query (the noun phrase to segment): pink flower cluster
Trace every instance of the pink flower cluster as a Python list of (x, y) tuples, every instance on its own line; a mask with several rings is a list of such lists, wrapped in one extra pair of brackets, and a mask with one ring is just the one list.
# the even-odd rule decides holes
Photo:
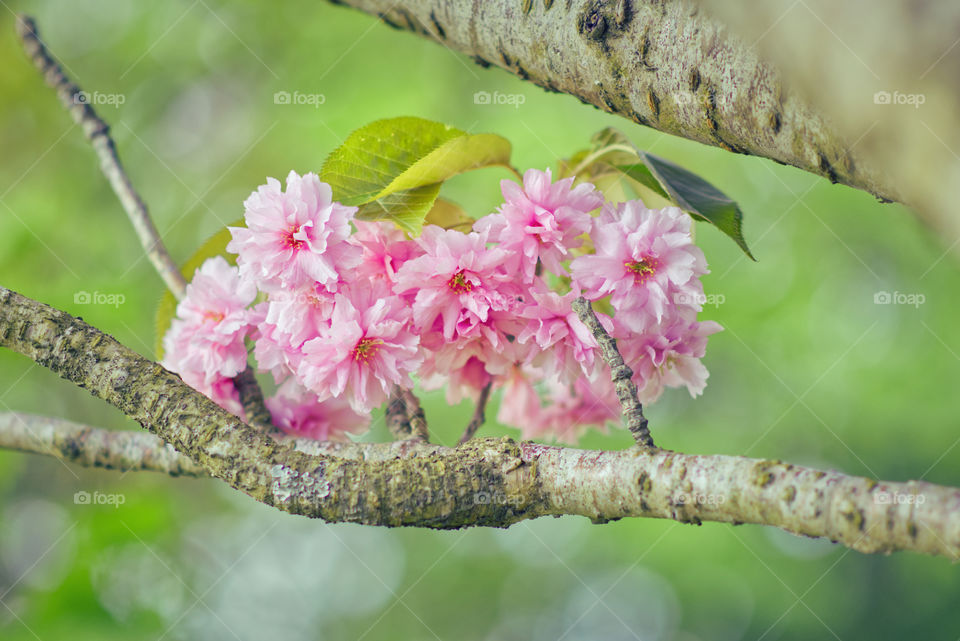
[(314, 174), (288, 174), (285, 190), (272, 178), (246, 200), (245, 228), (233, 228), (228, 251), (237, 255), (235, 268), (222, 257), (210, 259), (197, 271), (164, 342), (166, 367), (231, 411), (242, 414), (231, 380), (246, 366), (248, 340), (260, 369), (271, 372), (279, 389), (266, 403), (277, 425), (290, 433), (325, 440), (367, 428), (371, 410), (383, 404), (394, 387), (412, 388), (415, 377), (426, 389), (446, 386), (449, 401), (477, 397), (487, 384), (504, 391), (498, 421), (521, 428), (524, 438), (549, 436), (574, 441), (587, 425), (602, 426), (619, 418), (620, 407), (594, 338), (570, 307), (578, 295), (596, 301), (601, 324), (617, 339), (645, 404), (657, 399), (665, 387), (686, 386), (693, 396), (703, 391), (708, 373), (701, 363), (707, 337), (721, 328), (716, 323), (696, 321), (703, 295), (700, 276), (708, 272), (702, 252), (692, 243), (690, 218), (678, 209), (649, 210), (639, 201), (611, 204), (589, 182), (574, 186), (571, 178), (553, 181), (550, 171), (528, 170), (521, 185), (506, 180), (501, 183), (504, 200), (498, 211), (478, 220), (469, 234), (429, 225), (413, 240), (389, 223), (354, 220), (356, 209), (333, 202), (330, 188)]

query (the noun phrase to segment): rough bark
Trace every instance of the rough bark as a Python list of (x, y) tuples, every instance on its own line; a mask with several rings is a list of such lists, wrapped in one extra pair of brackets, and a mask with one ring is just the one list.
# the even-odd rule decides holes
[(899, 200), (898, 194), (886, 180), (869, 167), (811, 106), (785, 86), (776, 69), (760, 60), (753, 50), (688, 0), (555, 0), (330, 0), (377, 16), (389, 25), (434, 39), (451, 49), (466, 54), (483, 66), (496, 65), (550, 91), (567, 93), (601, 109), (655, 129), (736, 152), (769, 158), (866, 191), (885, 200)]
[[(238, 420), (180, 381), (177, 376), (129, 350), (110, 337), (66, 313), (0, 287), (0, 344), (24, 355), (111, 404), (194, 461), (207, 472), (264, 503), (288, 512), (337, 521), (393, 526), (406, 525), (447, 528), (476, 525), (506, 526), (520, 520), (546, 515), (583, 515), (600, 522), (631, 516), (667, 518), (689, 523), (712, 521), (773, 525), (798, 534), (828, 538), (865, 553), (905, 549), (960, 558), (960, 490), (921, 482), (881, 482), (772, 461), (720, 455), (702, 456), (640, 448), (619, 452), (582, 451), (503, 439), (475, 439), (453, 450), (411, 440), (387, 444), (328, 444), (300, 441), (278, 441)], [(60, 457), (83, 462), (103, 460), (99, 453), (60, 447)], [(50, 453), (46, 448), (20, 436), (17, 448)], [(89, 437), (71, 442), (95, 448), (109, 439)]]

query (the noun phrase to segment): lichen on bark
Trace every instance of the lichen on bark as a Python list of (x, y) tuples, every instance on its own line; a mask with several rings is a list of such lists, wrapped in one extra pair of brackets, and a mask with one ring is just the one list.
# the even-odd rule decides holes
[[(773, 461), (721, 455), (701, 456), (642, 447), (616, 452), (576, 450), (503, 439), (474, 439), (454, 449), (412, 440), (385, 444), (319, 443), (277, 438), (249, 426), (184, 384), (176, 375), (142, 357), (75, 317), (0, 287), (0, 345), (24, 355), (111, 404), (195, 462), (205, 472), (260, 501), (284, 511), (332, 521), (374, 525), (455, 528), (470, 526), (504, 527), (521, 520), (546, 515), (582, 515), (600, 523), (626, 517), (666, 518), (693, 524), (708, 521), (772, 525), (802, 535), (824, 537), (863, 552), (882, 552), (905, 549), (960, 558), (960, 490), (921, 482), (882, 482)], [(58, 457), (84, 463), (99, 460), (101, 454), (88, 448), (108, 447), (106, 438), (72, 440), (78, 449), (61, 448)], [(0, 444), (45, 453), (44, 442), (12, 437), (0, 428)], [(129, 452), (125, 464), (136, 465)]]

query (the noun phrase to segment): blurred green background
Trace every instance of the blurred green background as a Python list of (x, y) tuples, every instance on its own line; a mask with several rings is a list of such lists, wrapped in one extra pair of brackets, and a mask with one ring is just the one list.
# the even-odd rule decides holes
[[(713, 337), (705, 360), (712, 377), (702, 399), (674, 390), (647, 411), (659, 445), (684, 451), (771, 457), (878, 478), (960, 485), (956, 386), (960, 369), (958, 265), (946, 251), (954, 239), (936, 239), (906, 210), (796, 170), (661, 135), (474, 63), (435, 44), (388, 28), (363, 14), (316, 1), (142, 3), (51, 0), (8, 3), (0, 15), (0, 272), (2, 285), (76, 314), (148, 356), (154, 343), (153, 312), (163, 290), (103, 177), (91, 149), (22, 53), (14, 36), (13, 11), (31, 11), (50, 47), (85, 91), (123, 96), (123, 103), (98, 106), (111, 126), (123, 160), (177, 261), (184, 261), (206, 236), (242, 215), (242, 200), (267, 177), (319, 169), (326, 154), (354, 129), (378, 118), (410, 114), (506, 136), (514, 143), (514, 165), (542, 168), (583, 147), (598, 128), (620, 126), (639, 145), (700, 173), (742, 203), (746, 236), (760, 262), (752, 263), (718, 231), (698, 224), (698, 238), (712, 267), (705, 289), (724, 298), (701, 316), (722, 322), (727, 331)], [(767, 528), (629, 520), (597, 526), (582, 518), (543, 519), (504, 530), (442, 532), (334, 526), (277, 513), (213, 481), (87, 470), (39, 456), (0, 452), (0, 638), (5, 639), (625, 639), (662, 640), (959, 638), (960, 575), (950, 560), (916, 555), (868, 556)], [(2, 350), (0, 357), (0, 409), (37, 412), (116, 429), (136, 429), (114, 410), (21, 357)], [(445, 192), (478, 217), (496, 206), (503, 170), (492, 169), (456, 178)], [(437, 441), (452, 444), (470, 417), (470, 406), (447, 408), (437, 393), (425, 405)], [(628, 447), (629, 436), (619, 431), (585, 437), (585, 448)], [(76, 505), (75, 491), (122, 494), (123, 505)], [(79, 291), (123, 294), (123, 305), (80, 305), (74, 300)], [(475, 105), (477, 90), (524, 96), (521, 105)], [(923, 294), (923, 305), (874, 304), (877, 292)], [(323, 94), (323, 105), (274, 103), (278, 91)], [(488, 424), (486, 435), (516, 432)]]

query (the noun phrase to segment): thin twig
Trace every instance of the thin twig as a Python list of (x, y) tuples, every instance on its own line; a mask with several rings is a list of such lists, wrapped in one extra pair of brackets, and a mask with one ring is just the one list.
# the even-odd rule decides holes
[(150, 260), (168, 288), (179, 301), (185, 295), (186, 281), (166, 249), (142, 199), (134, 188), (119, 159), (114, 142), (109, 134), (109, 126), (96, 113), (90, 103), (90, 96), (68, 78), (42, 42), (33, 19), (22, 14), (17, 17), (16, 28), (24, 49), (49, 86), (55, 90), (60, 101), (76, 123), (80, 126), (99, 157), (101, 169), (124, 208)]
[(610, 368), (612, 378), (622, 410), (625, 423), (639, 447), (655, 448), (651, 433), (648, 428), (648, 422), (643, 413), (642, 405), (638, 399), (636, 385), (632, 382), (633, 371), (625, 363), (617, 347), (616, 342), (601, 325), (589, 302), (582, 297), (578, 297), (571, 306), (580, 319), (590, 330), (597, 341), (603, 358)]
[(485, 420), (485, 411), (492, 387), (492, 381), (490, 381), (481, 390), (478, 398), (473, 416), (466, 428), (458, 443), (461, 445), (472, 439)]
[(410, 428), (410, 439), (423, 442), (429, 442), (429, 434), (424, 411), (421, 406), (418, 398), (408, 388), (401, 391), (403, 401), (405, 405)]
[[(186, 292), (186, 280), (167, 250), (151, 218), (146, 205), (136, 190), (121, 163), (114, 142), (109, 133), (109, 125), (97, 115), (90, 103), (90, 96), (68, 78), (41, 40), (35, 22), (31, 17), (22, 14), (17, 17), (16, 28), (24, 49), (49, 86), (55, 90), (61, 103), (84, 132), (99, 158), (102, 172), (109, 182), (132, 224), (149, 259), (169, 290), (177, 300), (182, 300)], [(249, 365), (241, 375), (233, 379), (248, 418), (253, 424), (274, 429), (269, 413), (263, 402), (263, 395)]]

